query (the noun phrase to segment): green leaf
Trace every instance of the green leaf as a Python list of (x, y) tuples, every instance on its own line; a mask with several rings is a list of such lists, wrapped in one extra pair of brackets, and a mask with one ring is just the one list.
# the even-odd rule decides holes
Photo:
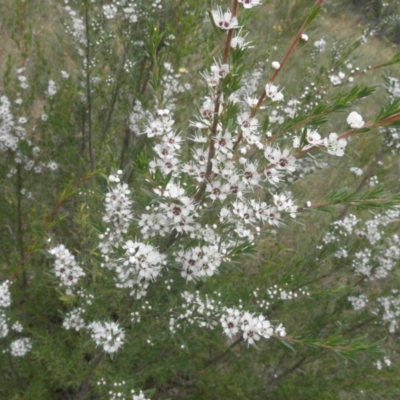
[(315, 6), (311, 11), (306, 20), (304, 24), (304, 29), (306, 29), (316, 17), (320, 11), (321, 10), (321, 6)]
[(293, 352), (297, 352), (296, 351), (292, 344), (286, 340), (282, 339), (279, 339), (279, 342), (289, 349)]

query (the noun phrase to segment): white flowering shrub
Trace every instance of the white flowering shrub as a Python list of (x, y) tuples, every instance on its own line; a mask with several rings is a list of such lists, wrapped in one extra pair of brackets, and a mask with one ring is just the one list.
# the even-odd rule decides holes
[[(167, 1), (65, 0), (54, 5), (51, 15), (36, 15), (30, 2), (0, 5), (0, 10), (11, 17), (3, 26), (14, 46), (4, 67), (0, 98), (0, 170), (4, 195), (0, 203), (2, 254), (0, 274), (0, 370), (5, 382), (0, 387), (0, 398), (152, 399), (327, 398), (361, 398), (364, 389), (375, 395), (400, 395), (396, 382), (400, 365), (396, 348), (400, 302), (397, 271), (400, 259), (398, 227), (400, 200), (398, 179), (400, 135), (399, 53), (367, 61), (356, 52), (368, 48), (371, 32), (365, 26), (358, 40), (339, 40), (317, 24), (318, 17), (328, 24), (335, 7), (321, 0), (292, 2), (245, 0), (215, 3), (203, 0)], [(30, 19), (37, 22), (50, 17), (42, 32), (31, 28)]]

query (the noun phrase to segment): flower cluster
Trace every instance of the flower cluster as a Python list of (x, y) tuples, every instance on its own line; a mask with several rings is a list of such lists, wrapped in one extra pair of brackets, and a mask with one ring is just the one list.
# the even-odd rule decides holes
[(122, 345), (125, 338), (125, 334), (123, 330), (119, 326), (116, 322), (99, 322), (95, 321), (90, 323), (87, 327), (91, 333), (91, 337), (97, 346), (101, 346), (105, 352), (109, 353), (113, 353), (117, 351)]
[(55, 257), (54, 270), (55, 275), (61, 280), (60, 284), (67, 288), (67, 293), (72, 293), (72, 289), (76, 286), (78, 282), (80, 277), (85, 276), (85, 274), (83, 270), (77, 263), (74, 256), (72, 254), (64, 245), (61, 244), (49, 250), (49, 253)]
[[(390, 359), (386, 356), (383, 358), (383, 362), (386, 367), (390, 367), (392, 363)], [(381, 360), (377, 360), (375, 364), (377, 369), (380, 370), (382, 369), (382, 362)]]
[[(354, 252), (354, 257), (350, 261), (356, 275), (363, 275), (372, 280), (385, 278), (388, 274), (395, 266), (400, 259), (400, 254), (399, 245), (400, 239), (396, 233), (383, 241), (383, 228), (387, 227), (400, 216), (400, 209), (393, 210), (389, 210), (382, 214), (377, 215), (363, 223), (353, 215), (349, 215), (340, 221), (336, 221), (332, 224), (333, 228), (333, 232), (329, 232), (324, 235), (323, 240), (325, 244), (338, 242), (353, 233), (366, 240), (365, 247), (360, 250)], [(334, 255), (339, 258), (350, 259), (349, 252), (344, 247)]]
[(17, 357), (22, 357), (26, 355), (27, 353), (31, 351), (32, 347), (32, 343), (31, 339), (27, 338), (22, 338), (14, 341), (10, 344), (10, 352), (12, 356)]
[(85, 312), (85, 309), (78, 307), (67, 313), (65, 317), (62, 325), (66, 330), (73, 329), (76, 331), (80, 331), (80, 330), (85, 328), (86, 327), (84, 319), (80, 316)]
[(174, 333), (179, 329), (181, 329), (184, 324), (192, 325), (196, 324), (198, 326), (210, 329), (214, 329), (217, 325), (217, 320), (220, 312), (221, 302), (213, 299), (206, 295), (203, 299), (198, 290), (193, 294), (186, 291), (181, 294), (183, 302), (182, 307), (182, 311), (177, 314), (177, 308), (170, 310), (171, 317), (169, 323), (169, 328), (172, 333)]
[(2, 310), (0, 310), (0, 338), (3, 338), (7, 336), (9, 331), (8, 323), (8, 319), (4, 311)]
[(352, 305), (353, 309), (356, 311), (358, 311), (366, 307), (368, 303), (368, 299), (365, 294), (361, 294), (360, 296), (350, 296), (349, 295), (348, 300)]
[[(4, 338), (7, 337), (10, 331), (10, 319), (2, 308), (9, 308), (11, 304), (11, 295), (9, 289), (10, 282), (8, 280), (0, 284), (0, 338)], [(3, 353), (9, 351), (12, 356), (17, 357), (22, 357), (32, 350), (32, 342), (30, 338), (20, 338), (12, 341), (9, 346), (8, 350), (3, 350)], [(23, 330), (23, 326), (19, 321), (15, 321), (11, 326), (11, 329), (20, 334)]]
[(9, 281), (4, 281), (4, 282), (0, 284), (0, 307), (1, 307), (5, 308), (10, 306), (11, 302), (11, 296), (9, 290)]
[(130, 197), (130, 191), (127, 184), (121, 183), (119, 177), (123, 172), (119, 170), (116, 174), (109, 176), (110, 187), (105, 199), (104, 203), (106, 211), (103, 217), (103, 221), (111, 226), (102, 234), (100, 236), (101, 241), (99, 245), (101, 251), (104, 255), (108, 254), (112, 247), (122, 243), (123, 234), (127, 232), (129, 226), (133, 218), (131, 208), (133, 203)]
[(389, 324), (389, 332), (393, 333), (397, 330), (399, 326), (400, 308), (400, 291), (394, 288), (391, 295), (387, 296), (378, 297), (377, 301), (383, 310), (383, 314), (382, 319), (384, 323)]
[[(108, 398), (111, 400), (150, 400), (144, 396), (143, 391), (136, 392), (135, 390), (131, 389), (129, 394), (126, 393), (129, 391), (126, 387), (127, 383), (126, 381), (122, 381), (118, 382), (113, 382), (111, 387), (108, 392)], [(97, 383), (98, 386), (107, 386), (107, 381), (102, 377)]]
[(256, 316), (246, 311), (245, 312), (236, 308), (226, 308), (220, 320), (224, 333), (230, 338), (240, 333), (248, 344), (253, 344), (262, 337), (268, 339), (273, 335), (277, 335), (283, 337), (287, 335), (284, 327), (281, 324), (274, 328), (264, 315), (258, 315)]
[(173, 334), (185, 324), (196, 325), (210, 329), (214, 329), (219, 322), (224, 333), (230, 338), (241, 336), (248, 344), (253, 344), (262, 337), (269, 339), (272, 335), (285, 336), (286, 332), (281, 324), (274, 328), (263, 314), (255, 315), (237, 308), (228, 308), (222, 305), (220, 300), (216, 301), (208, 296), (202, 298), (198, 290), (193, 294), (186, 291), (181, 295), (184, 302), (182, 305), (182, 312), (178, 314), (176, 309), (171, 309), (170, 326), (170, 330)]
[[(334, 252), (334, 256), (351, 265), (356, 276), (360, 275), (366, 278), (365, 282), (387, 278), (389, 274), (396, 266), (400, 260), (400, 238), (396, 233), (389, 235), (390, 229), (400, 216), (400, 208), (394, 208), (364, 221), (351, 214), (340, 220), (332, 223), (332, 231), (325, 234), (322, 240), (326, 246), (341, 247)], [(389, 332), (394, 333), (398, 328), (398, 322), (400, 301), (399, 290), (393, 290), (389, 296), (376, 296), (376, 289), (371, 293), (369, 287), (364, 287), (364, 293), (348, 296), (348, 300), (355, 311), (367, 309), (377, 316), (381, 315), (382, 323), (389, 325)], [(349, 244), (349, 237), (354, 234), (358, 236), (357, 247), (358, 251), (353, 250)]]
[(182, 270), (181, 275), (188, 281), (195, 280), (202, 277), (209, 277), (215, 274), (223, 259), (228, 259), (224, 255), (225, 251), (220, 252), (217, 246), (199, 246), (199, 247), (180, 250), (175, 253), (175, 259)]
[[(45, 170), (56, 170), (59, 166), (53, 161), (45, 162), (39, 161), (40, 147), (34, 144), (29, 140), (26, 127), (25, 126), (28, 121), (23, 115), (18, 118), (13, 117), (11, 101), (5, 96), (0, 96), (0, 153), (8, 154), (13, 154), (15, 163), (23, 166), (26, 171), (32, 171), (38, 174)], [(17, 72), (22, 84), (27, 85), (26, 78), (23, 74), (24, 69), (19, 69)], [(16, 173), (16, 168), (11, 168), (7, 176), (10, 177)], [(17, 105), (22, 105), (22, 99), (18, 99)], [(29, 149), (29, 151), (23, 150), (23, 148)]]
[(155, 280), (160, 273), (162, 268), (165, 264), (165, 256), (158, 251), (153, 246), (139, 242), (134, 242), (130, 240), (123, 245), (124, 250), (126, 248), (125, 258), (120, 268), (123, 271), (117, 271), (119, 276), (119, 281), (123, 287), (123, 282), (126, 282), (127, 286), (131, 286), (130, 281), (136, 279), (148, 281)]

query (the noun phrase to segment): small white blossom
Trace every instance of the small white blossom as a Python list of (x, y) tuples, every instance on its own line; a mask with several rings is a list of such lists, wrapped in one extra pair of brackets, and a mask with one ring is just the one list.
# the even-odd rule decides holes
[(281, 91), (278, 91), (279, 88), (271, 83), (267, 83), (265, 87), (265, 92), (267, 97), (268, 97), (273, 101), (279, 101), (283, 100), (284, 97)]
[(238, 21), (236, 17), (232, 17), (232, 14), (230, 10), (229, 10), (224, 13), (223, 12), (220, 6), (219, 8), (218, 6), (217, 10), (213, 10), (212, 13), (213, 18), (216, 25), (220, 28), (225, 30), (229, 30), (234, 28), (238, 28)]
[(50, 80), (48, 84), (48, 87), (46, 91), (46, 95), (49, 97), (53, 97), (57, 92), (57, 87), (54, 81), (52, 80)]
[(344, 155), (344, 149), (347, 145), (347, 141), (344, 139), (339, 139), (338, 141), (338, 135), (335, 133), (331, 133), (328, 138), (324, 138), (324, 144), (329, 154), (335, 155), (340, 157)]
[(259, 0), (239, 0), (239, 3), (242, 3), (245, 9), (249, 9), (255, 6), (260, 5), (261, 5), (261, 1)]
[(277, 61), (273, 61), (271, 64), (272, 68), (276, 70), (279, 70), (280, 68), (280, 63)]
[(362, 127), (365, 124), (361, 115), (354, 111), (350, 113), (346, 120), (350, 127), (354, 129), (358, 129)]

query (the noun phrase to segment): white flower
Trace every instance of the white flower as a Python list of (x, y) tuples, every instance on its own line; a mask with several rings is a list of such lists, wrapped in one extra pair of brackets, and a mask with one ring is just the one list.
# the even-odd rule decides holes
[(324, 138), (324, 144), (329, 154), (335, 155), (340, 157), (344, 155), (344, 149), (347, 145), (347, 141), (344, 139), (339, 139), (338, 141), (338, 135), (335, 133), (331, 133), (328, 138)]
[(243, 203), (238, 200), (237, 200), (232, 204), (232, 208), (233, 214), (234, 214), (239, 218), (241, 219), (241, 222), (254, 224), (256, 221), (254, 213), (254, 211), (251, 206), (245, 203)]
[(214, 139), (215, 144), (215, 148), (216, 150), (222, 152), (220, 153), (226, 154), (230, 152), (232, 150), (233, 146), (232, 138), (229, 132), (224, 133), (226, 134), (219, 133)]
[(271, 83), (267, 83), (265, 87), (265, 92), (267, 97), (268, 97), (273, 101), (279, 101), (283, 100), (284, 97), (282, 93), (278, 91), (279, 88)]
[(281, 175), (280, 171), (279, 171), (275, 168), (270, 168), (266, 167), (265, 169), (264, 167), (264, 173), (268, 182), (274, 185), (275, 185), (280, 182)]
[(257, 319), (258, 319), (257, 324), (258, 329), (258, 333), (265, 338), (268, 339), (274, 334), (274, 331), (272, 326), (270, 322), (268, 320), (267, 321), (263, 315), (259, 315)]
[(317, 49), (317, 50), (321, 52), (325, 50), (326, 42), (324, 39), (321, 39), (317, 41), (314, 44), (314, 45)]
[(261, 4), (261, 1), (259, 0), (239, 0), (239, 3), (242, 3), (245, 9), (249, 9), (253, 7)]
[(234, 35), (231, 41), (231, 47), (235, 49), (237, 48), (240, 49), (251, 48), (254, 46), (249, 46), (251, 42), (245, 42), (245, 39), (247, 35), (241, 36), (241, 29), (239, 32)]
[(229, 30), (234, 28), (238, 28), (238, 21), (236, 17), (232, 17), (232, 13), (228, 10), (227, 12), (223, 13), (221, 7), (218, 7), (217, 10), (213, 10), (212, 13), (213, 18), (216, 25), (220, 28), (225, 30)]
[(229, 64), (223, 64), (220, 66), (218, 64), (211, 66), (210, 71), (211, 69), (211, 72), (214, 76), (219, 78), (222, 79), (229, 73)]
[(281, 224), (280, 217), (280, 213), (279, 213), (277, 208), (272, 206), (273, 207), (269, 207), (266, 212), (266, 216), (268, 217), (268, 223), (271, 225), (277, 226), (277, 227)]
[(251, 186), (258, 185), (259, 179), (260, 181), (260, 176), (257, 170), (257, 164), (255, 163), (248, 162), (244, 165), (243, 170), (243, 181), (246, 185)]
[(220, 320), (223, 330), (224, 333), (231, 338), (231, 337), (235, 335), (239, 332), (240, 312), (239, 310), (235, 309), (226, 309), (227, 315), (223, 315)]
[(275, 329), (275, 334), (280, 335), (278, 336), (285, 337), (286, 335), (286, 331), (284, 327), (283, 328), (282, 324), (279, 324)]
[(232, 161), (226, 156), (221, 153), (211, 160), (212, 164), (212, 171), (217, 174), (221, 174), (225, 179), (229, 179), (234, 173), (234, 165)]
[(209, 98), (207, 98), (202, 105), (200, 109), (201, 118), (204, 119), (211, 120), (214, 114), (214, 110), (215, 106), (213, 101)]
[(243, 132), (253, 132), (257, 130), (258, 126), (258, 122), (257, 118), (251, 118), (249, 112), (245, 112), (238, 116), (238, 117), (237, 121), (241, 128)]
[(342, 82), (342, 81), (339, 76), (335, 75), (330, 75), (329, 78), (332, 84), (336, 86), (337, 85), (341, 84)]
[(308, 35), (303, 33), (301, 36), (301, 40), (305, 41), (306, 42), (307, 42), (309, 38), (308, 39)]
[(282, 153), (279, 148), (275, 147), (267, 146), (264, 153), (265, 157), (270, 163), (275, 164), (275, 168), (279, 170), (286, 170), (289, 172), (294, 172), (296, 169), (296, 158), (291, 155), (290, 150), (284, 149)]
[(306, 138), (306, 139), (310, 145), (317, 146), (322, 145), (323, 141), (322, 142), (320, 134), (316, 131), (311, 130), (307, 129)]
[(361, 176), (363, 174), (363, 170), (361, 168), (355, 167), (351, 167), (350, 170), (352, 172), (357, 176)]
[(52, 80), (50, 80), (48, 84), (48, 87), (46, 93), (47, 96), (52, 97), (57, 93), (57, 87), (54, 81)]
[(209, 196), (213, 201), (217, 199), (221, 201), (224, 201), (229, 193), (230, 189), (230, 185), (228, 183), (222, 184), (220, 180), (215, 180), (208, 184), (207, 185), (207, 189), (206, 187), (207, 192), (211, 192)]
[(280, 63), (277, 61), (273, 61), (271, 64), (272, 68), (276, 70), (279, 70), (280, 68)]
[(361, 115), (354, 111), (350, 113), (346, 120), (350, 127), (354, 129), (358, 129), (362, 127), (365, 124)]

